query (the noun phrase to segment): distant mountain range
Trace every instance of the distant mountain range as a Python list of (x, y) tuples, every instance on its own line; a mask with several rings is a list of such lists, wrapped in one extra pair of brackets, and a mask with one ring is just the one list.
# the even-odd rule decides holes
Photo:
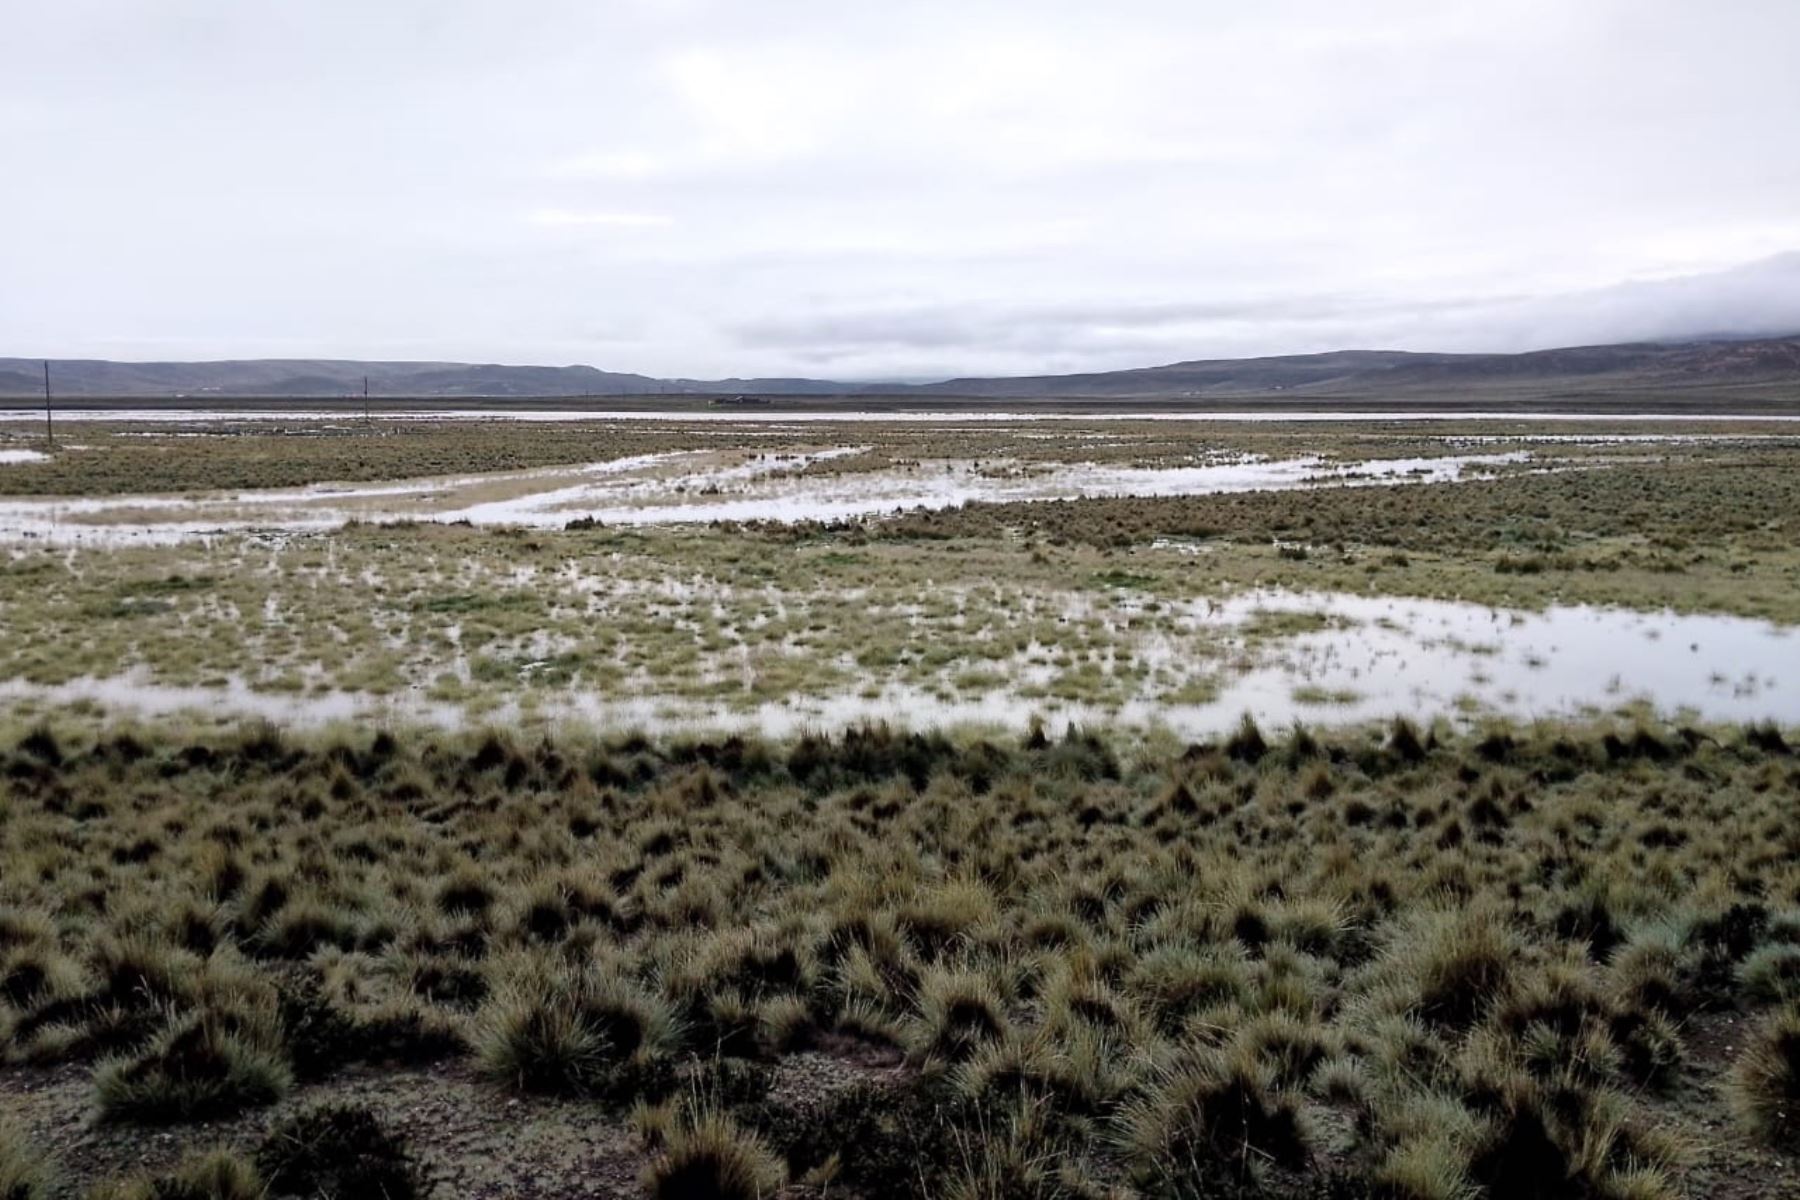
[(1201, 398), (1295, 393), (1328, 396), (1365, 396), (1483, 388), (1573, 389), (1578, 391), (1686, 387), (1710, 384), (1792, 384), (1800, 393), (1800, 337), (1665, 343), (1640, 343), (1579, 347), (1506, 354), (1459, 354), (1388, 351), (1350, 351), (1256, 358), (1190, 361), (1162, 366), (1079, 375), (953, 380), (916, 389), (932, 393), (989, 398), (1021, 398), (1037, 396)]
[[(1591, 346), (1508, 354), (1458, 354), (1363, 351), (1183, 362), (1160, 366), (1084, 374), (956, 379), (927, 384), (857, 383), (811, 379), (663, 379), (580, 366), (553, 367), (441, 362), (372, 362), (314, 359), (148, 362), (51, 360), (53, 391), (61, 398), (336, 399), (362, 396), (366, 376), (370, 396), (386, 399), (577, 398), (666, 394), (700, 396), (883, 396), (988, 399), (1207, 399), (1291, 395), (1327, 398), (1409, 398), (1475, 390), (1548, 394), (1706, 389), (1747, 385), (1774, 386), (1800, 400), (1800, 336)], [(0, 358), (0, 397), (36, 398), (44, 394), (41, 360)]]

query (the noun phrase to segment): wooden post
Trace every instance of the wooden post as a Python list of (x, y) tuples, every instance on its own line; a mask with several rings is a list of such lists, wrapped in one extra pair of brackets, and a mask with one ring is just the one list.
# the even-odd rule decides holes
[(46, 428), (47, 447), (54, 450), (54, 436), (52, 406), (52, 396), (49, 364), (46, 359), (43, 363)]

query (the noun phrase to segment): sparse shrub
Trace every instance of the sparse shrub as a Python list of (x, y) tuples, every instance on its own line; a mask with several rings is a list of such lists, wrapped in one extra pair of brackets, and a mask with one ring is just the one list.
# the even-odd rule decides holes
[(754, 1105), (736, 1110), (737, 1119), (748, 1124), (786, 1160), (789, 1174), (796, 1179), (824, 1176), (858, 1193), (872, 1196), (909, 1195), (914, 1181), (934, 1175), (949, 1154), (953, 1123), (963, 1110), (943, 1093), (942, 1082), (917, 1079), (905, 1085), (860, 1081), (801, 1095), (786, 1092), (768, 1095)]

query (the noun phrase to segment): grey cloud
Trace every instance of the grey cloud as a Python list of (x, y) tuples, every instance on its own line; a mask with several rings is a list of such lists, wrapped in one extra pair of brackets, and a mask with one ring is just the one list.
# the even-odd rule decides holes
[[(936, 306), (857, 313), (835, 313), (813, 318), (783, 318), (749, 321), (731, 328), (732, 335), (744, 346), (776, 346), (839, 355), (875, 349), (997, 346), (1028, 349), (1067, 345), (1072, 338), (1096, 343), (1126, 334), (1176, 332), (1198, 326), (1251, 322), (1282, 326), (1418, 315), (1417, 303), (1355, 296), (1331, 295), (1156, 304), (1031, 306), (1012, 308)], [(1464, 311), (1492, 306), (1493, 301), (1458, 299), (1432, 301), (1434, 311)]]
[(823, 363), (860, 377), (1077, 370), (1187, 357), (1376, 345), (1481, 350), (1789, 324), (1792, 272), (1732, 267), (1800, 247), (1800, 76), (1788, 60), (1800, 37), (1800, 7), (1787, 0), (1734, 0), (1727, 18), (1683, 0), (1370, 0), (1284, 0), (1267, 6), (1146, 0), (1113, 11), (1074, 1), (926, 0), (890, 8), (805, 1), (637, 0), (509, 4), (496, 0), (316, 0), (308, 5), (85, 0), (11, 6), (7, 28), (20, 53), (0, 76), (0, 145), (21, 184), (0, 191), (0, 353), (237, 358), (262, 354), (571, 362), (668, 375), (783, 375)]
[(1725, 271), (1564, 294), (1437, 298), (1427, 303), (1371, 296), (1327, 295), (1121, 306), (935, 306), (752, 321), (731, 328), (740, 345), (785, 348), (813, 363), (838, 363), (898, 352), (920, 351), (936, 358), (1016, 353), (1049, 355), (1160, 352), (1170, 360), (1336, 347), (1472, 350), (1526, 350), (1562, 345), (1663, 339), (1724, 334), (1791, 334), (1800, 331), (1800, 253), (1790, 253)]

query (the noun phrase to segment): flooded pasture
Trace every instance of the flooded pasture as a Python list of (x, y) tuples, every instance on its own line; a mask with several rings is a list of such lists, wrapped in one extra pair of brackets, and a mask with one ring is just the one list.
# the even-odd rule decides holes
[(1034, 723), (1166, 729), (1188, 739), (1219, 734), (1249, 714), (1265, 727), (1361, 724), (1403, 714), (1433, 714), (1459, 720), (1589, 717), (1638, 709), (1700, 721), (1800, 721), (1800, 634), (1791, 628), (1742, 618), (1567, 606), (1532, 612), (1461, 603), (1388, 597), (1257, 590), (1187, 603), (1171, 614), (1164, 633), (1138, 639), (1132, 656), (1157, 666), (1182, 654), (1184, 668), (1207, 680), (1205, 700), (1141, 696), (1107, 704), (1063, 699), (1044, 686), (1052, 674), (1043, 655), (1028, 651), (994, 665), (990, 682), (976, 691), (951, 685), (951, 673), (924, 683), (874, 675), (858, 689), (796, 687), (774, 700), (660, 694), (646, 681), (619, 688), (573, 687), (537, 689), (469, 704), (433, 698), (421, 684), (387, 696), (328, 688), (301, 691), (260, 689), (241, 676), (188, 687), (156, 682), (146, 670), (46, 684), (0, 680), (0, 697), (12, 704), (41, 707), (86, 704), (139, 715), (203, 714), (226, 719), (257, 717), (305, 727), (356, 720), (454, 726), (489, 723), (549, 726), (569, 722), (649, 732), (751, 732), (774, 737), (874, 720), (905, 727), (974, 726), (1022, 730)]
[(1110, 496), (1174, 496), (1341, 485), (1453, 482), (1470, 475), (1529, 464), (1533, 456), (1524, 451), (1343, 462), (1312, 455), (1285, 459), (1230, 453), (1205, 455), (1189, 466), (1158, 466), (948, 458), (843, 474), (810, 472), (809, 467), (861, 453), (864, 446), (849, 445), (776, 452), (696, 450), (634, 456), (580, 466), (358, 485), (321, 484), (295, 489), (262, 489), (213, 494), (0, 499), (0, 537), (67, 542), (167, 542), (227, 530), (318, 531), (351, 522), (422, 521), (557, 529), (578, 518), (628, 525), (733, 521), (831, 521), (916, 509), (944, 509), (975, 502), (1032, 501)]
[[(1648, 712), (1712, 721), (1800, 720), (1800, 566), (1780, 517), (1731, 498), (1782, 496), (1797, 438), (1776, 427), (1563, 423), (1456, 426), (1327, 429), (1309, 413), (1261, 414), (1227, 434), (1218, 413), (974, 413), (808, 412), (676, 414), (522, 410), (485, 427), (470, 410), (410, 413), (358, 428), (346, 413), (242, 413), (92, 412), (81, 453), (13, 450), (0, 526), (0, 704), (16, 715), (97, 709), (311, 725), (348, 721), (461, 726), (489, 723), (788, 734), (861, 722), (1025, 728), (1037, 721), (1212, 735), (1250, 714), (1267, 726), (1369, 723), (1399, 714), (1466, 721)], [(1692, 528), (1647, 534), (1636, 507), (1653, 482)], [(287, 479), (286, 485), (219, 486), (219, 479)]]
[[(382, 421), (440, 422), (457, 421), (540, 423), (635, 422), (728, 423), (751, 425), (862, 424), (919, 424), (941, 427), (980, 424), (1023, 425), (1044, 422), (1152, 422), (1258, 424), (1393, 424), (1417, 421), (1525, 424), (1612, 423), (1641, 424), (1746, 423), (1800, 423), (1800, 416), (1783, 413), (1727, 412), (1716, 413), (1571, 411), (1535, 412), (1464, 410), (1421, 403), (1417, 406), (1366, 409), (1180, 408), (1085, 406), (1069, 409), (1015, 409), (843, 407), (817, 408), (681, 408), (535, 407), (523, 404), (504, 408), (410, 406), (381, 408), (375, 415)], [(57, 421), (141, 425), (206, 425), (253, 422), (356, 426), (365, 420), (360, 408), (315, 404), (237, 408), (167, 407), (58, 409)], [(0, 407), (0, 424), (42, 422), (42, 409)]]

